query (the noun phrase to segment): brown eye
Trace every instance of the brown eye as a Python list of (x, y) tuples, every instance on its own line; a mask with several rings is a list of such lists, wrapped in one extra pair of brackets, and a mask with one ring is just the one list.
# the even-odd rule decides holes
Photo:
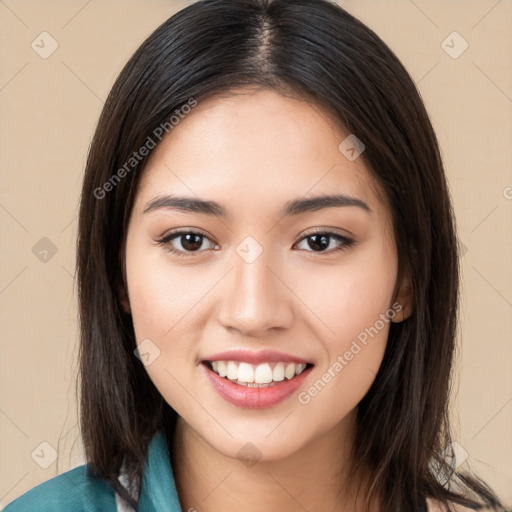
[(306, 246), (312, 250), (305, 249), (309, 252), (330, 253), (338, 250), (342, 250), (347, 248), (354, 244), (354, 240), (336, 233), (330, 232), (316, 232), (306, 236), (301, 239), (301, 242), (307, 241)]
[(202, 245), (203, 241), (203, 237), (201, 235), (190, 233), (191, 234), (179, 235), (174, 239), (180, 240), (180, 243), (183, 249), (187, 251), (196, 251), (200, 249)]
[(182, 230), (173, 232), (167, 235), (162, 239), (157, 241), (158, 244), (166, 247), (169, 251), (178, 255), (179, 256), (185, 256), (189, 255), (188, 253), (204, 252), (200, 249), (203, 247), (204, 241), (208, 240), (215, 248), (215, 244), (204, 234), (199, 232)]

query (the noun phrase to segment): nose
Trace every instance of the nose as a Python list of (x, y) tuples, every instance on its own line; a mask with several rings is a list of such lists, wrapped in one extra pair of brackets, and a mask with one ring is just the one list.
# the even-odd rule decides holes
[(267, 256), (267, 250), (263, 252), (255, 261), (248, 263), (237, 254), (233, 255), (233, 269), (226, 277), (226, 281), (221, 291), (223, 297), (218, 315), (218, 322), (227, 329), (236, 331), (244, 336), (258, 338), (268, 335), (268, 331), (272, 330), (289, 328), (293, 322), (294, 314), (293, 294), (288, 287), (290, 285), (283, 273), (276, 269), (277, 265), (273, 264)]

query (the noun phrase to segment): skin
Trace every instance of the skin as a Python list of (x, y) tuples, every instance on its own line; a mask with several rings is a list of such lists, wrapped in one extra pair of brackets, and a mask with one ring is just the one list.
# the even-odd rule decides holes
[[(357, 406), (372, 384), (382, 360), (388, 336), (389, 322), (307, 405), (297, 399), (348, 350), (358, 334), (374, 324), (397, 301), (407, 307), (393, 319), (401, 322), (410, 310), (410, 285), (404, 279), (396, 296), (397, 256), (389, 212), (382, 201), (382, 192), (372, 180), (361, 158), (351, 162), (337, 148), (347, 135), (324, 109), (268, 90), (243, 90), (202, 102), (153, 150), (141, 179), (128, 229), (125, 251), (127, 295), (122, 304), (132, 315), (137, 342), (150, 338), (161, 354), (145, 369), (164, 398), (179, 413), (172, 464), (183, 510), (214, 511), (361, 511), (362, 500), (355, 502), (355, 490), (345, 483), (350, 461), (348, 454), (354, 438)], [(274, 349), (309, 360), (316, 366), (296, 394), (267, 409), (245, 409), (226, 402), (211, 386), (200, 363), (213, 353), (235, 348), (251, 350)], [(217, 201), (229, 211), (229, 219), (165, 208), (143, 213), (149, 202), (165, 194), (177, 194)], [(333, 207), (282, 218), (279, 211), (288, 200), (338, 192), (364, 201), (371, 211), (355, 206)], [(156, 242), (176, 228), (202, 231), (206, 236), (199, 250), (180, 257), (169, 251), (169, 247), (186, 252), (186, 241), (178, 236), (164, 247)], [(313, 227), (351, 237), (356, 243), (337, 251), (341, 243), (332, 237), (324, 252), (308, 245)], [(249, 265), (235, 250), (248, 235), (261, 246), (263, 253)], [(247, 466), (236, 455), (248, 443), (253, 443), (261, 457), (255, 465)]]

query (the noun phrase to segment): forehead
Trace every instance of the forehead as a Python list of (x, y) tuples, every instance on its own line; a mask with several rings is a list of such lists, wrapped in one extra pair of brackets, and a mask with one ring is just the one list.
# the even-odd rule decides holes
[(327, 111), (314, 103), (286, 96), (270, 90), (238, 90), (203, 101), (181, 120), (151, 153), (142, 177), (137, 195), (138, 209), (143, 209), (146, 202), (157, 195), (170, 192), (212, 198), (227, 205), (246, 206), (256, 202), (261, 208), (284, 203), (291, 198), (310, 195), (343, 193), (379, 208), (378, 186), (374, 182), (362, 159), (349, 160), (338, 146), (349, 136)]

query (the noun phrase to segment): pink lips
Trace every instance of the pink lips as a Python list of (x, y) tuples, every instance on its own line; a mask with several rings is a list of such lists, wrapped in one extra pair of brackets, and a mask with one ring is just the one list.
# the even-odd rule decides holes
[(314, 366), (307, 367), (301, 374), (294, 377), (290, 380), (286, 379), (267, 387), (252, 387), (236, 384), (212, 371), (206, 361), (235, 361), (256, 364), (267, 362), (300, 363), (307, 364), (311, 362), (294, 356), (271, 350), (265, 350), (258, 352), (253, 352), (237, 350), (231, 350), (214, 354), (204, 360), (200, 367), (204, 371), (209, 382), (222, 398), (234, 405), (242, 408), (257, 409), (272, 407), (283, 401), (295, 392), (302, 384), (309, 375)]
[(246, 362), (252, 364), (257, 364), (267, 362), (284, 362), (300, 364), (300, 363), (307, 364), (311, 362), (309, 361), (280, 352), (272, 350), (264, 350), (257, 352), (253, 352), (241, 350), (230, 350), (210, 355), (203, 360), (208, 361), (231, 361)]

